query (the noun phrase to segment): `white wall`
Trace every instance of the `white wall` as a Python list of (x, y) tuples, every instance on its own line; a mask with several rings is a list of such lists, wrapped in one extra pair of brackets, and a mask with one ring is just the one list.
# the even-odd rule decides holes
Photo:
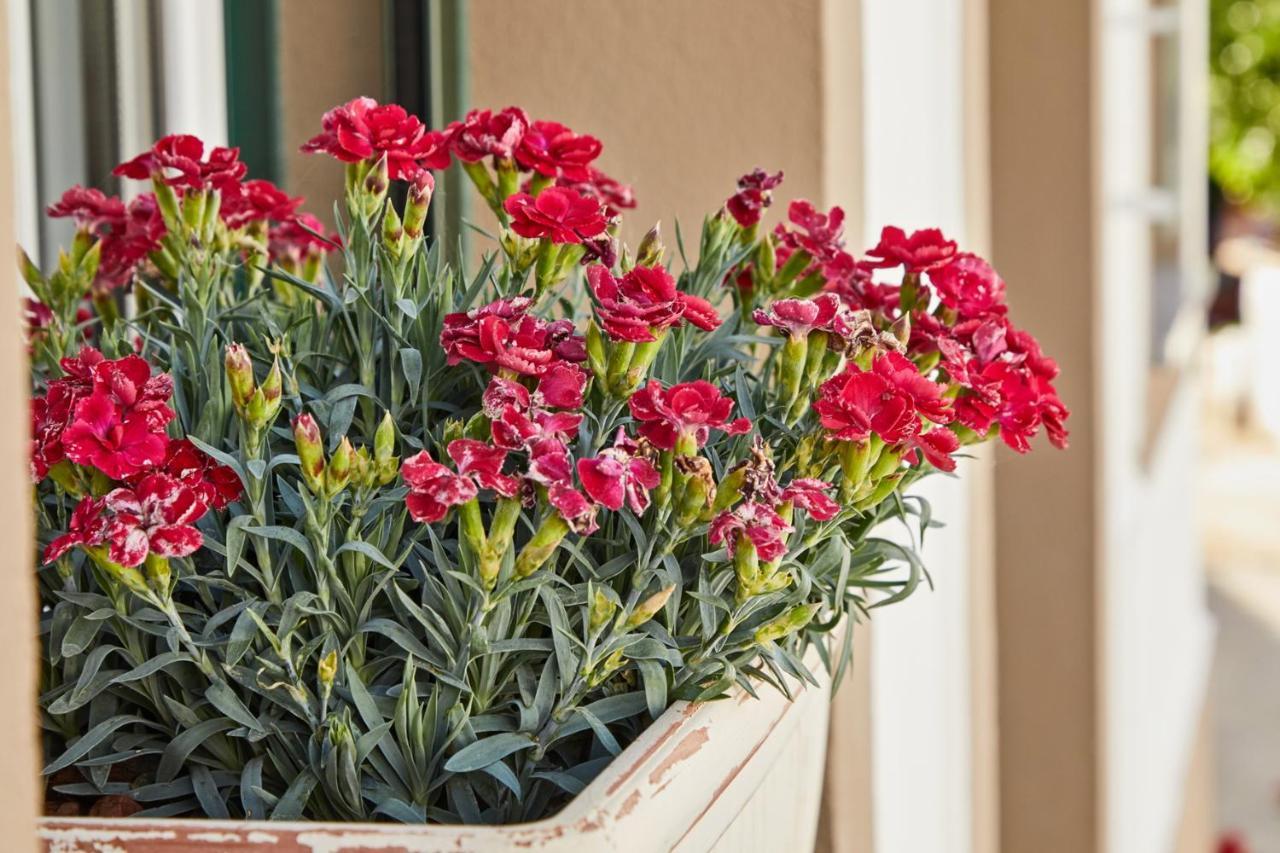
[[(919, 492), (931, 501), (935, 516), (948, 526), (929, 533), (923, 555), (937, 588), (931, 592), (924, 584), (909, 600), (874, 613), (871, 649), (874, 829), (876, 853), (965, 853), (971, 848), (971, 730), (969, 630), (969, 528), (964, 463), (955, 479), (934, 476)], [(965, 237), (965, 192), (963, 128), (963, 0), (867, 0), (863, 3), (864, 147), (865, 153), (864, 240), (873, 246), (882, 225), (895, 224), (905, 228), (937, 226), (963, 244)]]

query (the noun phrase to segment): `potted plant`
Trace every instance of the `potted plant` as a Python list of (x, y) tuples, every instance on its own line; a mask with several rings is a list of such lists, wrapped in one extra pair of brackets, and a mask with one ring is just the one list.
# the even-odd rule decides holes
[[(439, 132), (397, 107), (359, 98), (325, 114), (322, 132), (303, 147), (345, 162), (345, 198), (334, 235), (271, 183), (248, 179), (235, 151), (172, 135), (116, 170), (151, 187), (128, 204), (77, 186), (48, 212), (76, 218), (78, 236), (47, 273), (24, 257), (33, 387), (31, 463), (40, 536), (47, 847), (64, 851), (110, 844), (139, 849), (497, 849), (512, 844), (704, 849), (730, 833), (751, 796), (793, 804), (795, 819), (752, 831), (754, 843), (810, 844), (826, 721), (825, 687), (850, 661), (849, 623), (912, 592), (924, 571), (914, 551), (877, 533), (895, 520), (922, 534), (934, 522), (910, 486), (934, 470), (952, 471), (964, 447), (998, 436), (1021, 452), (1041, 426), (1062, 447), (1067, 414), (1052, 386), (1057, 366), (1007, 318), (1002, 279), (938, 232), (888, 229), (862, 260), (844, 250), (841, 213), (796, 200), (772, 231), (759, 224), (783, 176), (754, 170), (702, 228), (694, 253), (677, 230), (674, 254), (653, 229), (633, 248), (618, 244), (617, 223), (633, 195), (595, 167), (600, 142), (519, 110), (477, 111)], [(468, 273), (449, 235), (427, 236), (434, 171), (457, 161), (497, 220), (494, 251)], [(325, 256), (341, 253), (341, 276), (326, 272)]]

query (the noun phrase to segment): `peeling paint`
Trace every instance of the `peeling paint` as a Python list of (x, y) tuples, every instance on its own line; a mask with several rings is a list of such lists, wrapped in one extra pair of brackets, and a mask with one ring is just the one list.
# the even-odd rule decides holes
[(708, 727), (703, 726), (686, 735), (675, 748), (650, 774), (648, 778), (650, 784), (657, 785), (671, 768), (696, 754), (709, 739)]

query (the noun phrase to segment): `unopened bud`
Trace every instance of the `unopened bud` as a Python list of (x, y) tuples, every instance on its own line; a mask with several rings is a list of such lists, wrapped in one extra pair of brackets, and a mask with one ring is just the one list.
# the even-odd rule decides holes
[(232, 397), (233, 404), (239, 413), (244, 414), (247, 405), (255, 390), (255, 382), (251, 360), (244, 346), (238, 343), (231, 343), (226, 347), (225, 358), (225, 370)]
[(643, 237), (637, 250), (635, 262), (636, 266), (651, 267), (661, 264), (665, 248), (661, 240), (660, 224), (655, 224)]
[(375, 432), (373, 457), (374, 475), (379, 485), (387, 485), (395, 480), (398, 473), (399, 459), (394, 454), (396, 438), (395, 422), (388, 411)]
[(422, 236), (423, 230), (428, 213), (430, 204), (435, 187), (435, 180), (430, 171), (423, 169), (409, 185), (404, 218), (404, 233), (413, 240)]
[(168, 558), (154, 553), (149, 553), (145, 559), (144, 566), (144, 574), (151, 589), (163, 597), (167, 598), (169, 594), (172, 575)]
[(353, 468), (355, 452), (348, 438), (344, 436), (331, 457), (325, 473), (326, 495), (331, 498), (336, 497), (347, 485), (350, 480)]
[(323, 691), (327, 694), (331, 688), (336, 678), (338, 667), (338, 660), (336, 648), (320, 659), (317, 665), (317, 674)]
[(366, 447), (361, 446), (355, 450), (352, 461), (351, 482), (360, 488), (372, 488), (376, 482), (376, 477), (369, 451)]
[(303, 479), (308, 488), (317, 495), (324, 494), (325, 478), (325, 464), (322, 440), (319, 428), (310, 414), (303, 413), (297, 416), (293, 422), (295, 445), (300, 462)]
[(637, 605), (625, 622), (625, 628), (630, 629), (638, 627), (651, 620), (663, 607), (674, 592), (676, 585), (672, 584), (655, 593)]
[(364, 180), (364, 191), (378, 202), (385, 196), (390, 184), (387, 156), (384, 152), (371, 166)]
[(390, 204), (387, 208), (383, 218), (382, 237), (383, 248), (394, 257), (399, 258), (403, 251), (404, 245), (404, 231), (401, 225), (401, 220), (395, 209), (394, 204)]
[(590, 609), (588, 626), (589, 632), (593, 634), (603, 628), (613, 616), (617, 605), (600, 587), (595, 587)]
[(820, 603), (810, 603), (796, 606), (760, 626), (754, 633), (754, 638), (757, 644), (764, 644), (776, 641), (800, 630), (810, 623), (820, 607)]
[(899, 344), (905, 347), (909, 342), (911, 334), (911, 313), (903, 313), (901, 317), (893, 323), (891, 330), (894, 338)]

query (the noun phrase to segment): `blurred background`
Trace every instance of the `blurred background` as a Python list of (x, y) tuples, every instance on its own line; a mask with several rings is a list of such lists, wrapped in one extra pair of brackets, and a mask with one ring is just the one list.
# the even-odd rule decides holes
[[(41, 214), (72, 183), (128, 194), (109, 171), (165, 133), (186, 132), (239, 148), (253, 175), (277, 181), (328, 220), (342, 183), (339, 164), (297, 152), (326, 109), (360, 94), (399, 102), (437, 128), (472, 108), (516, 105), (604, 140), (603, 169), (634, 185), (639, 201), (623, 236), (634, 239), (657, 220), (694, 222), (724, 202), (737, 176), (757, 165), (787, 172), (780, 196), (846, 208), (850, 249), (872, 244), (882, 225), (939, 226), (966, 247), (990, 256), (1007, 281), (1012, 312), (1062, 364), (1061, 394), (1072, 410), (1072, 449), (1016, 459), (1004, 448), (967, 462), (959, 479), (928, 484), (936, 515), (948, 523), (925, 549), (935, 586), (860, 628), (858, 670), (835, 700), (819, 848), (832, 851), (1280, 851), (1280, 385), (1269, 363), (1280, 337), (1280, 0), (566, 0), (4, 0), (8, 173), (0, 177), (0, 218), (29, 252), (51, 261), (73, 226)], [(441, 184), (435, 227), (459, 234), (472, 206), (456, 177)], [(27, 631), (17, 595), (9, 629)]]

